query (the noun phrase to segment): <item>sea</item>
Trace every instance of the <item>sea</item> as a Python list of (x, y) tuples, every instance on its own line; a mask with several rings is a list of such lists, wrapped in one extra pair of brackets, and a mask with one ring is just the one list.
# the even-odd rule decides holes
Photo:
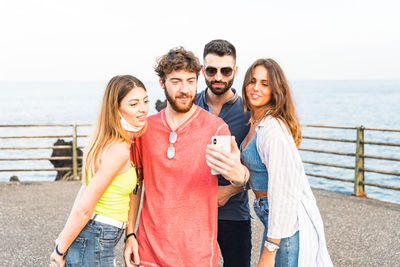
[[(340, 126), (400, 129), (400, 80), (297, 80), (290, 83), (298, 115), (303, 125), (319, 125)], [(101, 100), (107, 81), (97, 82), (72, 82), (0, 82), (0, 125), (95, 123)], [(54, 168), (48, 160), (26, 161), (7, 161), (2, 159), (9, 158), (50, 157), (52, 151), (48, 148), (39, 150), (0, 150), (0, 165), (0, 169), (37, 168)], [(0, 136), (15, 136), (71, 134), (71, 128), (54, 127), (30, 128), (0, 127)], [(355, 153), (355, 143), (343, 143), (303, 139), (301, 148), (319, 149), (351, 153)], [(328, 138), (356, 139), (356, 131), (347, 129), (331, 129), (303, 127), (303, 135)], [(301, 151), (302, 160), (354, 166), (355, 162), (354, 157), (343, 156)], [(21, 181), (53, 181), (56, 175), (55, 171), (43, 172), (0, 172), (0, 182), (9, 181), (10, 176), (17, 175)], [(354, 170), (315, 165), (304, 163), (306, 172), (337, 177), (350, 180), (354, 178)], [(353, 184), (308, 176), (311, 186), (352, 195)], [(0, 147), (14, 147), (51, 146), (57, 140), (53, 138), (37, 139), (0, 139)], [(385, 201), (400, 203), (400, 191), (365, 186), (368, 197)], [(400, 158), (400, 147), (390, 146), (365, 145), (365, 154), (388, 157)], [(399, 173), (400, 161), (392, 161), (372, 159), (365, 159), (365, 168)], [(365, 141), (371, 141), (400, 143), (400, 132), (365, 131)], [(365, 172), (365, 180), (369, 182), (400, 187), (400, 176)], [(150, 115), (156, 113), (155, 105), (156, 101), (165, 99), (164, 93), (156, 80), (145, 82), (151, 102)], [(90, 134), (91, 127), (80, 127), (78, 134)], [(241, 95), (241, 82), (237, 80), (233, 85)], [(206, 87), (204, 81), (199, 79), (198, 92)], [(85, 145), (87, 139), (80, 138), (78, 145)], [(64, 138), (67, 142), (72, 139)]]

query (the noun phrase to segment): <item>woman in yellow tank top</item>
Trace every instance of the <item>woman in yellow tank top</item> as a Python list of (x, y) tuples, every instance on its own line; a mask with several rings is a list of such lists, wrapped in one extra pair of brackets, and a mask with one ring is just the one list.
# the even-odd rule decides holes
[[(149, 106), (147, 93), (144, 84), (135, 77), (127, 75), (113, 77), (106, 87), (97, 124), (94, 132), (85, 150), (82, 175), (82, 186), (76, 197), (74, 205), (64, 228), (56, 240), (56, 246), (49, 260), (57, 266), (115, 266), (114, 248), (120, 239), (125, 229), (128, 238), (133, 239), (134, 225), (126, 225), (129, 216), (135, 217), (138, 211), (140, 198), (140, 191), (134, 194), (135, 187), (139, 186), (135, 170), (130, 155), (131, 140), (141, 135), (146, 129)], [(137, 241), (132, 252), (135, 262), (139, 263)]]

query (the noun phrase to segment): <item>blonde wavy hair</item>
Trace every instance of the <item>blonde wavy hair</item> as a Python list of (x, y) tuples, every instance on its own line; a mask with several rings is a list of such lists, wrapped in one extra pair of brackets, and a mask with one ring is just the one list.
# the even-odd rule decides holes
[[(108, 146), (116, 142), (125, 142), (130, 143), (132, 142), (128, 132), (122, 127), (120, 120), (119, 109), (122, 100), (133, 88), (142, 88), (146, 91), (144, 84), (140, 80), (133, 76), (129, 75), (114, 76), (109, 82), (105, 90), (97, 122), (95, 125), (94, 130), (85, 149), (85, 152), (83, 157), (82, 178), (82, 182), (86, 185), (86, 178), (88, 174), (94, 174), (96, 169), (100, 163), (100, 159), (103, 153)], [(135, 133), (135, 136), (140, 136), (146, 130), (147, 124), (147, 119), (146, 124), (139, 132)]]

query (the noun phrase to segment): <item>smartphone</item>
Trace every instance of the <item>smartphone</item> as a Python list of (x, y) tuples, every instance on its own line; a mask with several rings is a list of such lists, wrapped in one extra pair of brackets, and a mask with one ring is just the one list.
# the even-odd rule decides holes
[[(213, 136), (211, 142), (212, 145), (218, 146), (222, 148), (224, 150), (229, 152), (231, 148), (231, 136), (229, 135), (222, 135), (220, 136)], [(221, 174), (213, 169), (211, 169), (211, 174), (216, 175)]]

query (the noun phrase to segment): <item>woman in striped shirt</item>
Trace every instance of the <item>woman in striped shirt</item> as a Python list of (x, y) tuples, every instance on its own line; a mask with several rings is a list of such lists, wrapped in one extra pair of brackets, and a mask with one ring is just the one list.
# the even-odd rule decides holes
[(241, 146), (241, 159), (250, 172), (249, 184), (256, 197), (254, 208), (257, 215), (265, 227), (258, 266), (303, 266), (307, 267), (318, 266), (333, 266), (326, 245), (322, 220), (303, 168), (302, 162), (297, 149), (301, 141), (301, 131), (288, 84), (280, 66), (273, 59), (258, 59), (249, 68), (245, 76), (242, 92), (245, 109), (250, 111), (251, 115), (250, 123), (251, 127), (249, 132)]

